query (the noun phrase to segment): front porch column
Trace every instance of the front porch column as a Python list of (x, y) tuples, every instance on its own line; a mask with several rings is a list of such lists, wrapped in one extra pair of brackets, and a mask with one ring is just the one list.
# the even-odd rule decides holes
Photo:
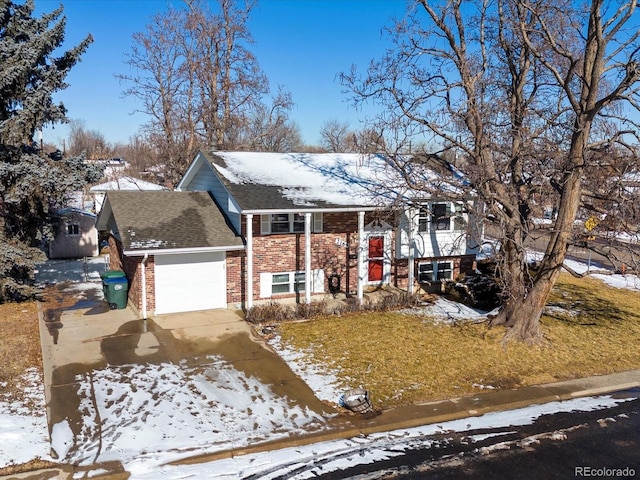
[(311, 267), (311, 229), (312, 213), (308, 212), (305, 215), (305, 303), (308, 304), (311, 302), (312, 274)]
[(414, 226), (413, 211), (409, 209), (408, 218), (408, 227), (407, 231), (408, 239), (408, 280), (407, 293), (412, 294), (414, 290), (414, 263), (413, 230)]
[(364, 267), (365, 244), (364, 225), (364, 218), (365, 212), (361, 210), (358, 214), (358, 252), (357, 250), (358, 257), (357, 268), (358, 272), (357, 285), (357, 298), (360, 303), (363, 301), (363, 289), (365, 276)]
[(253, 232), (253, 214), (246, 214), (246, 238), (247, 260), (247, 266), (246, 270), (247, 274), (246, 283), (246, 308), (247, 310), (251, 308), (253, 303), (253, 238), (252, 240)]

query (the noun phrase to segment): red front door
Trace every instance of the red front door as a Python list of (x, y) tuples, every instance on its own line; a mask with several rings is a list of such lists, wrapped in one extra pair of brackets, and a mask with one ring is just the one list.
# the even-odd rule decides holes
[(368, 281), (373, 282), (382, 282), (383, 276), (384, 254), (384, 236), (375, 236), (373, 237), (369, 237), (368, 250)]

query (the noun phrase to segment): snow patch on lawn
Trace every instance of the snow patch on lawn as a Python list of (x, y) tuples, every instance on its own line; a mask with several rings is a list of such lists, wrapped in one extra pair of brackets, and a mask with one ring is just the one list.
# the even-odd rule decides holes
[(38, 369), (34, 367), (27, 370), (20, 378), (16, 387), (25, 392), (22, 399), (10, 403), (5, 400), (8, 394), (0, 394), (0, 468), (12, 465), (18, 465), (36, 459), (53, 461), (50, 455), (50, 442), (47, 421), (43, 379)]

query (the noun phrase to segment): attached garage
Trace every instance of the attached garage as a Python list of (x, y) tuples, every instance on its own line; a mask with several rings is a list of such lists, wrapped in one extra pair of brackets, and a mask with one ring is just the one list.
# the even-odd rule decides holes
[[(224, 308), (228, 307), (227, 286), (227, 252), (242, 252), (245, 247), (241, 237), (228, 222), (210, 194), (205, 192), (155, 191), (115, 191), (107, 193), (104, 206), (98, 218), (98, 229), (110, 232), (110, 268), (124, 271), (129, 281), (128, 304), (139, 311), (141, 318), (154, 315)], [(235, 271), (233, 267), (234, 261), (230, 260), (231, 270)]]
[(222, 308), (227, 308), (226, 289), (226, 252), (212, 252), (210, 253), (197, 253), (166, 255), (156, 255), (155, 260), (155, 313), (160, 314)]

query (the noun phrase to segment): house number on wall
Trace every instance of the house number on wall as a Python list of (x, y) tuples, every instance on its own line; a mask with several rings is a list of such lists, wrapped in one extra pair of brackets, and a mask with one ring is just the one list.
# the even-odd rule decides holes
[(344, 247), (348, 247), (348, 243), (345, 241), (339, 238), (337, 238), (335, 239), (335, 243), (337, 246)]

